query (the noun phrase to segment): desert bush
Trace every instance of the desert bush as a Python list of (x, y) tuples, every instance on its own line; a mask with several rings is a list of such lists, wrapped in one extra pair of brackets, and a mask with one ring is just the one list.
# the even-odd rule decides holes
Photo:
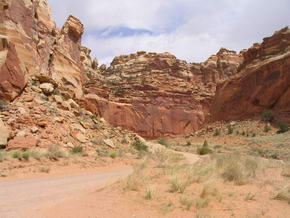
[(270, 131), (271, 129), (272, 128), (268, 125), (265, 125), (264, 128), (264, 132), (266, 132), (266, 133)]
[(267, 122), (271, 122), (275, 119), (274, 118), (272, 111), (268, 110), (267, 110), (263, 112), (261, 116), (261, 120)]
[(168, 143), (166, 139), (162, 138), (161, 137), (158, 141), (158, 143), (165, 146), (166, 147), (168, 147)]
[(187, 146), (191, 146), (193, 144), (190, 142), (188, 142), (184, 145)]
[(22, 153), (22, 158), (27, 161), (29, 160), (30, 156), (30, 152), (26, 151)]
[(83, 153), (83, 147), (81, 146), (74, 146), (71, 151), (73, 154), (78, 154)]
[(145, 199), (148, 200), (153, 200), (154, 190), (151, 188), (147, 188), (146, 191)]
[(61, 158), (64, 158), (65, 157), (65, 153), (63, 151), (60, 147), (59, 145), (54, 144), (50, 146), (49, 147), (47, 151), (46, 156), (46, 157), (51, 160), (56, 160), (56, 161)]
[(279, 134), (284, 133), (289, 131), (289, 127), (288, 124), (280, 122), (281, 123), (276, 124), (278, 125), (278, 129), (277, 133)]
[(13, 158), (18, 159), (20, 160), (21, 158), (21, 152), (17, 151), (15, 152), (13, 152), (12, 155)]
[(44, 167), (43, 167), (39, 169), (39, 172), (46, 173), (48, 174), (50, 172), (50, 168)]
[(4, 152), (0, 152), (0, 163), (6, 160), (7, 155), (8, 154)]
[(215, 131), (213, 135), (214, 136), (220, 136), (221, 134), (220, 129), (215, 129)]
[(217, 155), (214, 157), (216, 160), (216, 166), (219, 171), (219, 174), (224, 180), (225, 181), (229, 182), (233, 182), (237, 185), (242, 185), (246, 183), (247, 183), (250, 178), (255, 178), (257, 169), (258, 168), (258, 164), (256, 159), (248, 157), (248, 158), (243, 157), (243, 159), (240, 155), (236, 154), (229, 154), (227, 155)]
[(0, 111), (5, 111), (3, 110), (7, 109), (8, 105), (7, 103), (1, 100), (0, 101)]
[(254, 194), (250, 192), (245, 196), (245, 201), (251, 201), (255, 200), (255, 194)]
[(147, 152), (148, 150), (148, 146), (144, 144), (144, 143), (139, 140), (135, 140), (132, 145), (135, 149), (139, 151), (143, 151)]
[(184, 193), (185, 189), (191, 184), (187, 181), (189, 180), (185, 180), (181, 178), (174, 177), (174, 178), (170, 180), (170, 189), (169, 191), (173, 193)]
[(287, 203), (290, 204), (290, 186), (289, 186), (287, 187), (286, 187), (282, 189), (275, 195), (273, 199), (278, 200), (289, 202)]
[(35, 150), (31, 150), (30, 152), (30, 156), (35, 159), (38, 160), (40, 160), (42, 156), (43, 155), (39, 152)]
[(190, 210), (194, 202), (192, 199), (189, 199), (185, 197), (181, 197), (180, 201), (181, 205), (185, 206), (186, 211), (187, 210)]
[(212, 153), (212, 151), (209, 147), (207, 140), (205, 140), (203, 146), (202, 147), (197, 149), (197, 153), (200, 155), (204, 155)]
[(124, 183), (123, 189), (126, 191), (138, 191), (145, 185), (147, 181), (147, 177), (143, 174), (143, 170), (141, 169), (140, 169), (135, 170), (130, 176), (128, 176)]
[(233, 126), (229, 125), (228, 127), (227, 125), (227, 130), (228, 130), (227, 134), (229, 135), (233, 134), (234, 130)]
[(128, 144), (129, 143), (126, 138), (123, 138), (121, 141), (122, 144)]
[(117, 156), (117, 152), (111, 152), (109, 156), (113, 159), (115, 159)]

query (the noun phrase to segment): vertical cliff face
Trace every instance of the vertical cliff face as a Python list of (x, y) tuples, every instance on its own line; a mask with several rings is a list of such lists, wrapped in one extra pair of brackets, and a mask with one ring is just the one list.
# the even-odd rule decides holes
[(248, 118), (260, 114), (263, 110), (270, 109), (286, 120), (289, 119), (290, 103), (290, 73), (290, 32), (287, 27), (264, 39), (262, 44), (255, 44), (250, 49), (243, 51), (239, 54), (222, 48), (218, 53), (202, 63), (190, 63), (177, 59), (174, 55), (167, 53), (148, 53), (144, 52), (116, 57), (109, 67), (103, 66), (98, 67), (98, 62), (90, 58), (90, 49), (81, 46), (81, 39), (84, 32), (84, 26), (76, 17), (69, 16), (63, 27), (58, 29), (51, 17), (51, 13), (46, 0), (0, 0), (0, 100), (13, 101), (25, 88), (30, 77), (45, 78), (56, 86), (61, 88), (67, 97), (79, 100), (82, 105), (96, 114), (104, 118), (114, 126), (121, 126), (139, 133), (148, 138), (181, 136), (189, 134), (201, 127), (210, 120), (227, 120)]
[[(82, 25), (79, 20), (71, 16), (69, 17), (61, 30), (57, 29), (54, 22), (51, 17), (51, 13), (46, 0), (0, 0), (0, 31), (1, 39), (5, 40), (8, 46), (1, 48), (1, 64), (5, 66), (7, 70), (1, 70), (0, 86), (0, 96), (8, 100), (12, 100), (21, 93), (26, 84), (27, 78), (35, 74), (42, 74), (50, 76), (57, 82), (64, 85), (72, 96), (78, 98), (82, 97), (83, 66), (80, 58), (81, 48), (80, 42), (84, 30)], [(12, 69), (6, 66), (13, 63), (15, 67)]]
[(248, 118), (259, 115), (265, 110), (273, 110), (282, 119), (289, 121), (290, 109), (290, 103), (289, 99), (290, 95), (290, 31), (287, 27), (275, 33), (272, 37), (265, 38), (262, 44), (255, 44), (243, 54), (245, 60), (243, 64), (241, 65), (239, 74), (235, 77), (219, 85), (212, 105), (211, 112), (213, 120), (228, 120)]
[(171, 54), (167, 53), (158, 54), (154, 53), (139, 52), (135, 54), (117, 57), (113, 61), (109, 68), (101, 70), (100, 74), (87, 84), (85, 86), (85, 103), (86, 107), (95, 113), (103, 117), (109, 122), (114, 125), (123, 127), (135, 131), (148, 138), (155, 138), (165, 136), (172, 137), (190, 134), (202, 126), (206, 121), (209, 115), (208, 113), (217, 82), (221, 81), (236, 73), (239, 66), (242, 61), (242, 56), (230, 51), (223, 49), (210, 58), (207, 62), (200, 64), (190, 64), (178, 59)]

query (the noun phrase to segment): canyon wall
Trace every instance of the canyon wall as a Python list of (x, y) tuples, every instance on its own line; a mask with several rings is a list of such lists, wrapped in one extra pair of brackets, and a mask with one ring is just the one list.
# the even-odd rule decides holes
[(278, 119), (290, 122), (289, 116), (290, 114), (290, 43), (290, 31), (287, 27), (279, 31), (278, 31), (271, 37), (265, 38), (261, 44), (255, 44), (249, 49), (243, 53), (244, 59), (244, 63), (240, 66), (239, 73), (235, 76), (219, 85), (211, 108), (212, 120), (235, 120), (255, 117), (256, 116), (260, 116), (263, 111), (267, 110), (271, 110), (276, 114)]
[(184, 61), (179, 60), (171, 54), (167, 53), (159, 54), (153, 53), (139, 52), (135, 54), (117, 57), (113, 61), (111, 66), (100, 71), (101, 76), (92, 78), (90, 82), (84, 86), (86, 95), (84, 96), (86, 107), (98, 115), (103, 117), (110, 123), (117, 126), (121, 126), (137, 132), (143, 136), (148, 138), (167, 137), (173, 137), (187, 135), (202, 127), (206, 121), (209, 115), (209, 109), (215, 90), (216, 84), (221, 81), (236, 73), (239, 66), (242, 62), (242, 57), (234, 52), (222, 49), (216, 54), (209, 58), (206, 62), (199, 64), (189, 64)]
[(65, 99), (74, 99), (83, 107), (102, 117), (114, 126), (119, 126), (136, 132), (147, 138), (172, 137), (188, 135), (202, 127), (208, 122), (218, 120), (232, 120), (250, 118), (258, 115), (265, 110), (271, 109), (280, 117), (287, 121), (290, 110), (289, 98), (290, 94), (289, 57), (290, 33), (289, 29), (285, 28), (266, 39), (260, 44), (255, 44), (250, 49), (237, 53), (223, 48), (203, 63), (190, 63), (177, 59), (174, 55), (167, 53), (148, 53), (141, 51), (133, 54), (116, 57), (108, 67), (104, 65), (98, 66), (97, 60), (93, 60), (90, 55), (91, 50), (81, 45), (81, 39), (84, 32), (84, 25), (76, 18), (70, 15), (61, 29), (57, 28), (51, 16), (50, 10), (46, 0), (0, 0), (0, 101), (13, 101), (21, 94), (31, 79), (37, 77), (40, 82), (48, 82), (65, 93)]

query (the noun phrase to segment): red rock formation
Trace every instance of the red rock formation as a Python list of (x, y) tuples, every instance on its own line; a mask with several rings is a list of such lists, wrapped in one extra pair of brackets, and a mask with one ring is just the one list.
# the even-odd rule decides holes
[(143, 136), (149, 138), (154, 138), (166, 136), (171, 137), (185, 135), (189, 134), (201, 127), (205, 122), (208, 115), (208, 109), (215, 90), (215, 86), (216, 82), (224, 79), (231, 75), (236, 73), (237, 69), (242, 61), (242, 57), (233, 52), (223, 49), (216, 55), (211, 57), (207, 62), (200, 64), (189, 64), (184, 61), (179, 60), (174, 56), (168, 53), (161, 54), (141, 52), (125, 56), (121, 56), (114, 59), (110, 67), (93, 79), (86, 85), (85, 106), (94, 113), (105, 118), (111, 124), (117, 126), (121, 126), (137, 132)]
[[(0, 97), (9, 100), (13, 100), (21, 91), (25, 85), (25, 82), (31, 75), (42, 74), (51, 76), (56, 82), (66, 87), (72, 97), (80, 98), (82, 95), (82, 84), (84, 79), (83, 66), (81, 59), (81, 47), (80, 43), (83, 30), (83, 26), (78, 19), (70, 16), (61, 30), (57, 29), (54, 22), (51, 17), (50, 11), (46, 0), (25, 1), (23, 0), (0, 0), (0, 32), (1, 38), (7, 38), (9, 42), (10, 51), (6, 61), (15, 65), (14, 73), (9, 75), (13, 77), (13, 81), (7, 80), (7, 76), (2, 76), (5, 72), (1, 70), (0, 84), (5, 83), (5, 89), (9, 88), (9, 90), (0, 90)], [(2, 51), (1, 60), (5, 56)], [(11, 90), (12, 94), (7, 95)], [(15, 48), (12, 52), (11, 48)], [(15, 81), (19, 82), (15, 85)], [(25, 79), (22, 78), (24, 75)]]
[(10, 101), (12, 100), (19, 95), (25, 86), (26, 82), (23, 71), (20, 67), (20, 62), (14, 45), (13, 44), (8, 42), (7, 38), (3, 37), (0, 36), (0, 79), (0, 98), (6, 99)]
[(289, 121), (290, 109), (290, 103), (289, 99), (290, 95), (290, 29), (285, 28), (277, 32), (271, 37), (265, 38), (262, 44), (256, 44), (245, 52), (244, 53), (245, 62), (241, 66), (239, 74), (233, 78), (223, 83), (218, 86), (216, 95), (211, 108), (212, 120), (232, 120), (248, 118), (259, 115), (265, 110), (272, 110), (280, 116)]

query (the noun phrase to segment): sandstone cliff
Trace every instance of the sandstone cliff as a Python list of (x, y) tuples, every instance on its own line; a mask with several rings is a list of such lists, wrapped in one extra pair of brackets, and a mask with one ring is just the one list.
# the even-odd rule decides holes
[(215, 87), (217, 82), (223, 80), (236, 73), (239, 66), (242, 61), (242, 57), (234, 52), (222, 48), (217, 54), (209, 58), (205, 63), (197, 64), (190, 64), (180, 60), (171, 54), (167, 53), (160, 54), (141, 52), (134, 54), (124, 56), (116, 57), (109, 68), (101, 69), (100, 75), (92, 78), (90, 82), (85, 85), (85, 99), (84, 103), (87, 108), (100, 116), (104, 117), (108, 122), (114, 125), (130, 129), (148, 138), (155, 138), (165, 136), (171, 137), (185, 135), (189, 134), (201, 127), (207, 119), (212, 97), (214, 95)]
[[(68, 18), (61, 30), (57, 29), (53, 20), (52, 21), (50, 10), (47, 4), (46, 0), (35, 0), (31, 1), (23, 0), (0, 0), (0, 38), (1, 42), (0, 51), (0, 65), (1, 69), (0, 92), (0, 97), (3, 99), (12, 100), (21, 93), (27, 82), (27, 80), (31, 75), (40, 74), (48, 75), (58, 83), (63, 85), (71, 96), (78, 98), (82, 97), (82, 83), (84, 79), (83, 69), (83, 65), (81, 61), (81, 37), (84, 31), (83, 26), (78, 19), (71, 16)], [(13, 63), (13, 68), (10, 63)]]
[(0, 0), (0, 101), (17, 102), (17, 98), (25, 91), (30, 90), (33, 81), (37, 81), (44, 92), (52, 96), (51, 90), (56, 90), (61, 93), (63, 102), (58, 98), (58, 103), (63, 108), (69, 109), (67, 101), (75, 100), (82, 106), (106, 120), (113, 125), (122, 127), (136, 132), (148, 138), (184, 136), (194, 132), (211, 120), (228, 120), (248, 118), (259, 114), (266, 109), (272, 109), (281, 119), (289, 117), (290, 105), (289, 100), (289, 57), (290, 33), (288, 28), (278, 31), (271, 37), (264, 39), (264, 43), (252, 45), (253, 47), (238, 54), (223, 48), (216, 54), (203, 63), (190, 63), (177, 59), (174, 55), (167, 53), (148, 53), (140, 51), (134, 54), (120, 56), (115, 58), (109, 67), (103, 65), (98, 67), (98, 62), (90, 57), (90, 49), (81, 45), (81, 39), (84, 32), (84, 25), (76, 18), (70, 15), (62, 28), (58, 29), (51, 17), (51, 13), (46, 0)]
[(218, 86), (216, 95), (211, 108), (212, 120), (232, 120), (250, 118), (260, 114), (265, 110), (273, 110), (280, 119), (284, 119), (286, 121), (290, 121), (289, 117), (290, 111), (290, 100), (289, 102), (290, 93), (290, 31), (287, 27), (279, 31), (278, 31), (271, 37), (265, 38), (261, 44), (255, 44), (249, 49), (243, 53), (244, 58), (244, 62), (241, 66), (238, 74), (234, 77)]

